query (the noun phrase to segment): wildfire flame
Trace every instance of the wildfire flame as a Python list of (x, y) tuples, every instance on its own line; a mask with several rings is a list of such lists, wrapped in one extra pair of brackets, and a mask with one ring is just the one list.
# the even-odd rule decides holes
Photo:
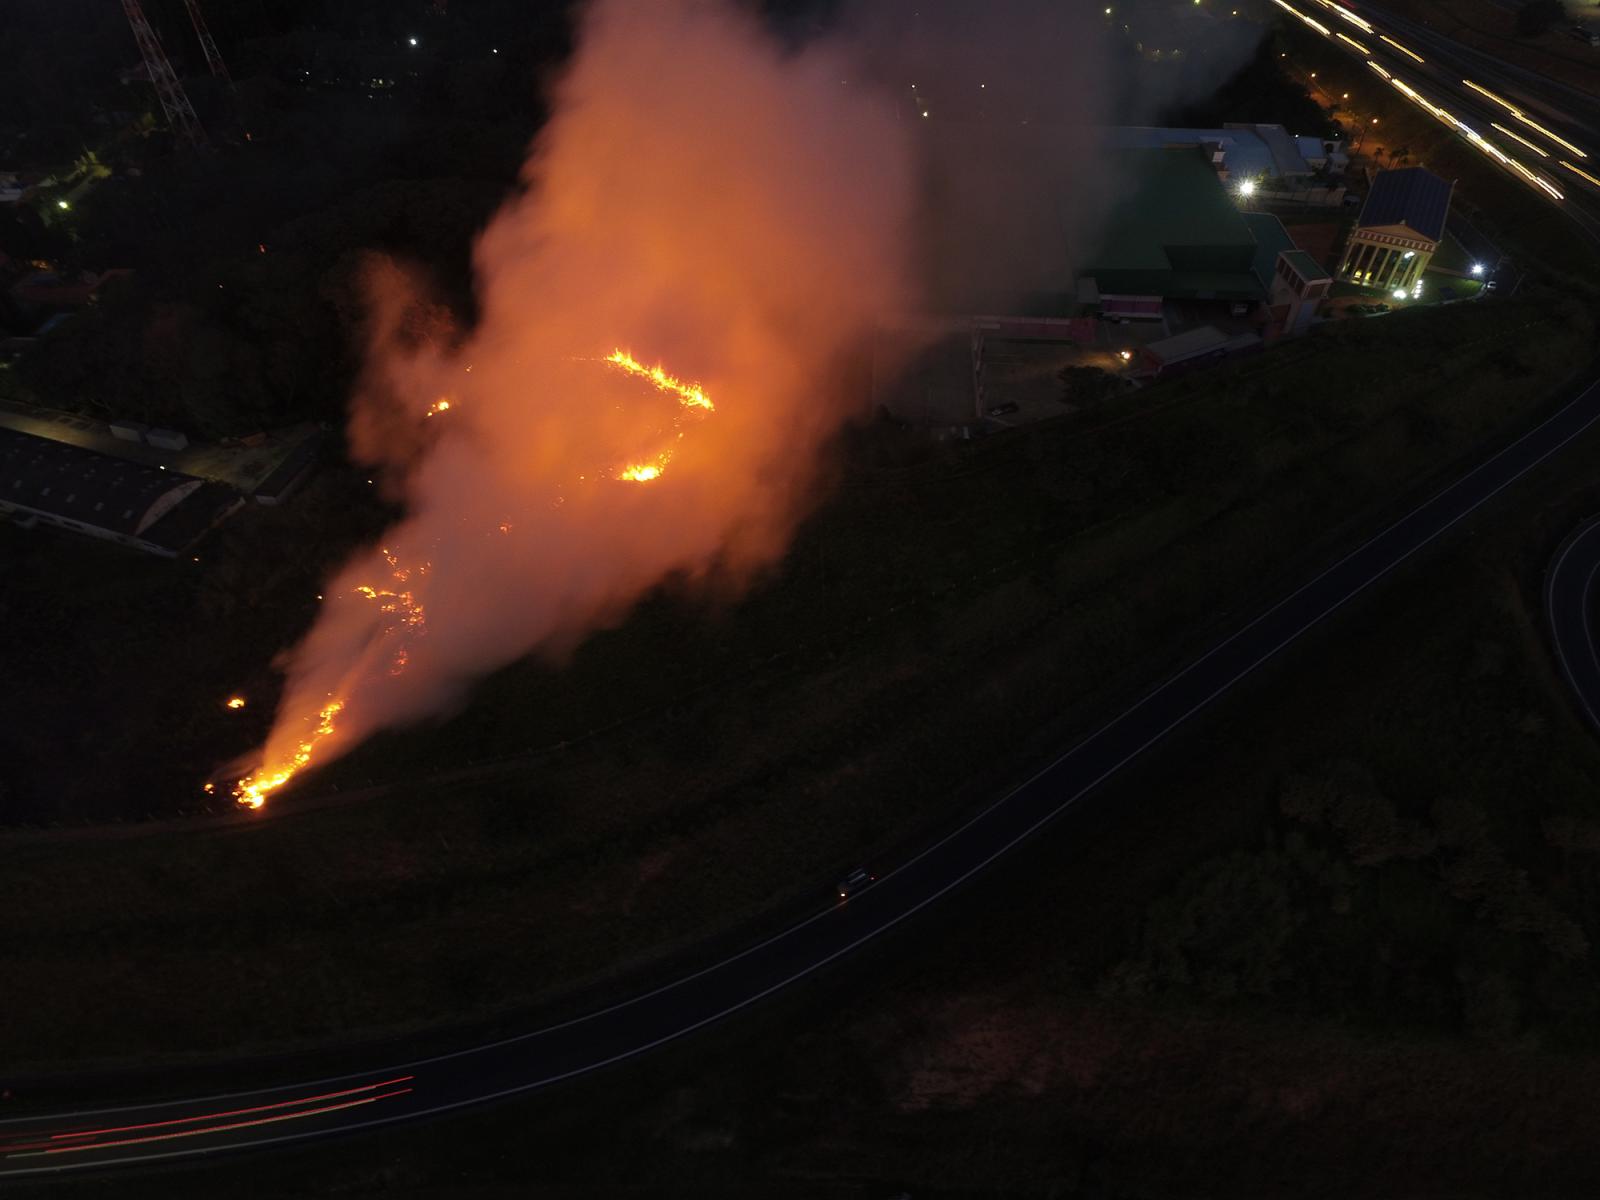
[[(312, 733), (298, 742), (288, 759), (270, 766), (265, 764), (236, 782), (232, 792), (238, 804), (251, 809), (261, 809), (267, 795), (283, 786), (313, 760), (318, 744), (335, 732), (334, 717), (346, 706), (343, 697), (334, 697), (319, 710)], [(384, 632), (388, 635), (403, 631), (415, 637), (425, 632), (424, 607), (410, 591), (358, 584), (352, 591), (376, 603), (380, 612), (395, 617)], [(385, 548), (380, 551), (396, 583), (405, 583), (413, 574), (412, 568), (401, 567), (399, 557)], [(410, 650), (403, 643), (395, 649), (389, 669), (389, 675), (401, 675), (410, 661)], [(242, 708), (245, 702), (241, 696), (228, 700), (229, 708)], [(430, 564), (424, 563), (416, 568), (416, 575), (427, 576)]]
[(622, 469), (614, 478), (622, 481), (647, 482), (658, 478), (662, 472), (662, 467), (655, 464), (633, 464)]
[(666, 373), (660, 365), (647, 368), (625, 351), (617, 349), (603, 360), (630, 374), (647, 379), (660, 390), (677, 395), (685, 406), (710, 411), (714, 411), (714, 405), (698, 384), (687, 384)]
[(317, 716), (317, 722), (311, 733), (299, 742), (288, 762), (271, 769), (262, 768), (239, 780), (234, 789), (234, 795), (239, 805), (255, 810), (262, 807), (268, 794), (280, 788), (311, 761), (317, 745), (335, 731), (334, 719), (345, 705), (342, 700), (334, 699), (322, 707)]
[[(374, 603), (380, 612), (394, 618), (384, 631), (385, 635), (403, 635), (390, 660), (388, 675), (402, 675), (410, 661), (410, 650), (403, 639), (426, 633), (425, 607), (412, 588), (405, 586), (414, 576), (427, 576), (431, 564), (423, 562), (414, 569), (402, 565), (399, 556), (385, 547), (378, 551), (389, 568), (394, 586), (356, 585), (352, 592)], [(282, 787), (311, 762), (320, 743), (335, 732), (334, 719), (345, 706), (344, 697), (334, 697), (317, 712), (313, 732), (298, 742), (286, 760), (262, 766), (237, 781), (232, 792), (239, 806), (260, 810), (269, 794)], [(714, 411), (714, 404), (698, 384), (685, 382), (667, 373), (661, 366), (646, 367), (620, 348), (602, 360), (677, 397), (683, 409), (702, 415)], [(638, 460), (619, 468), (612, 476), (618, 481), (649, 482), (658, 479), (674, 455), (671, 446), (651, 458)], [(451, 400), (440, 397), (424, 415), (430, 417), (451, 408)], [(235, 696), (226, 702), (230, 709), (244, 708), (244, 698)], [(684, 436), (676, 416), (672, 422), (678, 439)], [(499, 524), (499, 533), (510, 533), (510, 522)]]
[[(628, 374), (647, 380), (660, 390), (676, 396), (685, 410), (696, 410), (702, 416), (715, 410), (714, 404), (699, 384), (686, 383), (670, 375), (659, 365), (647, 368), (622, 349), (616, 349), (603, 360)], [(613, 479), (629, 482), (649, 482), (660, 478), (673, 455), (670, 447), (653, 457), (628, 463), (614, 472)], [(678, 439), (684, 437), (677, 417), (672, 423)]]

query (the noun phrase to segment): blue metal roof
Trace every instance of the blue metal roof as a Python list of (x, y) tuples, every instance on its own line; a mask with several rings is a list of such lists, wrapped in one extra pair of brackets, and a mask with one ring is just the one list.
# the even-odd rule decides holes
[(1359, 227), (1405, 225), (1420, 235), (1433, 241), (1439, 241), (1443, 237), (1453, 184), (1419, 166), (1402, 169), (1381, 171), (1376, 175), (1359, 219)]

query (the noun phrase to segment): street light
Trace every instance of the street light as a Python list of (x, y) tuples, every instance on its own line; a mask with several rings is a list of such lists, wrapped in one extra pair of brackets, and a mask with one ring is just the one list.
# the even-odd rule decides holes
[(1484, 273), (1485, 269), (1483, 264), (1479, 263), (1474, 263), (1471, 267), (1471, 274), (1475, 277), (1481, 277)]
[(418, 39), (413, 36), (408, 38), (408, 44), (412, 47), (416, 47), (418, 44)]
[(1239, 186), (1239, 194), (1244, 197), (1249, 197), (1254, 194), (1255, 188), (1255, 184), (1253, 180), (1242, 180)]
[(65, 199), (58, 199), (57, 204), (58, 208), (65, 211), (70, 209), (70, 203)]

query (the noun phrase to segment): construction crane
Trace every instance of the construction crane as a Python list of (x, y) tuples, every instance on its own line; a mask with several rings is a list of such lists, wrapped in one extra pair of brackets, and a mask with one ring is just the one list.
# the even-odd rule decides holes
[(212, 74), (226, 84), (230, 90), (234, 90), (234, 84), (201, 12), (198, 0), (183, 0)]
[(193, 108), (138, 0), (121, 0), (140, 51), (146, 71), (155, 89), (168, 124), (175, 135), (190, 146), (198, 149), (207, 145), (207, 139)]

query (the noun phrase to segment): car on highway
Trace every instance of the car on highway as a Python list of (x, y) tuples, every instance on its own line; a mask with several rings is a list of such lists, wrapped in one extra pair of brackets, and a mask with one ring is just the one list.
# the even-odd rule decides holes
[(835, 887), (839, 900), (846, 900), (866, 889), (876, 882), (878, 877), (864, 868), (857, 868), (841, 879)]

